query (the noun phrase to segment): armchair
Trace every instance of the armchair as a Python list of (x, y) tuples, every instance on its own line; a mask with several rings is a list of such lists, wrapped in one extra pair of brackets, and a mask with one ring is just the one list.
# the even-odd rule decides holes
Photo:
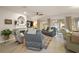
[(37, 34), (30, 34), (32, 33), (28, 34), (30, 33), (25, 32), (24, 37), (25, 35), (25, 39), (26, 45), (28, 49), (37, 50), (41, 50), (43, 47), (43, 43), (42, 39), (43, 41), (43, 36), (41, 32), (42, 31), (37, 30), (36, 33)]
[(72, 33), (72, 35), (67, 39), (66, 40), (66, 45), (67, 49), (71, 50), (75, 52), (78, 52), (79, 54), (79, 35), (78, 37), (79, 33), (74, 33), (76, 32)]
[(67, 49), (68, 49), (75, 52), (79, 52), (79, 36), (78, 38), (79, 32), (67, 32), (67, 31), (63, 29), (62, 34), (63, 32), (63, 37), (66, 41), (66, 45), (65, 43)]

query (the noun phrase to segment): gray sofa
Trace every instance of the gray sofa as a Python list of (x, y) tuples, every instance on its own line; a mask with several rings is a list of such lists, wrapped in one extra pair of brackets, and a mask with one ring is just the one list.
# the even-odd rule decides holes
[(37, 34), (28, 34), (26, 31), (24, 34), (25, 38), (25, 42), (28, 49), (37, 50), (41, 50), (43, 47), (43, 36), (41, 32), (42, 31), (37, 30), (36, 33)]
[(48, 36), (53, 37), (56, 35), (56, 30), (58, 30), (54, 27), (49, 28), (52, 30), (50, 31), (48, 26), (46, 30), (43, 29), (42, 32), (43, 34)]

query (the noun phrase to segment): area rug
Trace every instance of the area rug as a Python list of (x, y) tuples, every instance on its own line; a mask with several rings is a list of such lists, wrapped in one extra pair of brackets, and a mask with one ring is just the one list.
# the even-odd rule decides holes
[(46, 50), (52, 40), (52, 37), (47, 36), (43, 36), (45, 37), (44, 42), (44, 47)]

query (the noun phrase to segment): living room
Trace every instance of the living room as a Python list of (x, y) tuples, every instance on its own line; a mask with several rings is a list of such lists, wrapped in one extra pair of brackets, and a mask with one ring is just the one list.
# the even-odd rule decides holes
[[(78, 13), (79, 8), (77, 8), (70, 6), (0, 6), (0, 25), (1, 23), (0, 28), (0, 52), (3, 53), (16, 53), (14, 52), (21, 53), (19, 52), (24, 53), (33, 53), (31, 52), (37, 53), (35, 52), (42, 53), (58, 53), (75, 52), (79, 52), (79, 40), (78, 36), (79, 24), (79, 11)], [(71, 42), (68, 40), (72, 39)], [(6, 32), (8, 31), (9, 33)]]

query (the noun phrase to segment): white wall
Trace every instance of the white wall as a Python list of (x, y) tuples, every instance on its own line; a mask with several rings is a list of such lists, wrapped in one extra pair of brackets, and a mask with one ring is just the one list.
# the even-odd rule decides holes
[[(25, 16), (21, 14), (10, 11), (6, 9), (0, 8), (0, 32), (4, 29), (11, 29), (11, 30), (15, 28), (14, 21), (17, 20), (18, 17), (21, 16), (23, 16), (26, 20), (26, 16)], [(4, 21), (6, 19), (12, 19), (12, 24), (5, 24)]]
[[(14, 29), (15, 28), (14, 21), (17, 20), (18, 17), (21, 16), (25, 17), (26, 20), (26, 17), (24, 15), (17, 13), (12, 12), (8, 10), (3, 10), (5, 9), (0, 8), (0, 30), (7, 28)], [(12, 24), (4, 24), (4, 20), (7, 19), (12, 19)]]

